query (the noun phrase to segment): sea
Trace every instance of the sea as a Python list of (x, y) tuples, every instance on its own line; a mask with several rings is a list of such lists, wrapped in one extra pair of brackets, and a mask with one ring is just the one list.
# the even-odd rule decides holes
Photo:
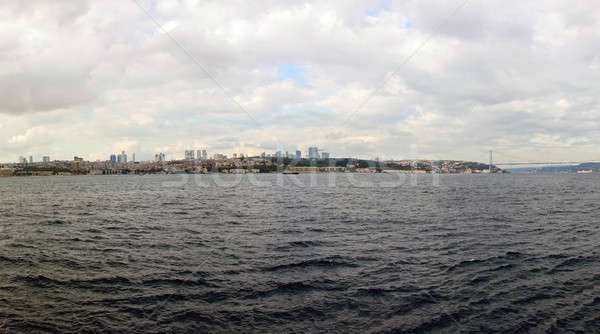
[(412, 175), (333, 173), (329, 174), (187, 175), (14, 177), (0, 179), (0, 333), (501, 333), (600, 333), (600, 174), (476, 175)]

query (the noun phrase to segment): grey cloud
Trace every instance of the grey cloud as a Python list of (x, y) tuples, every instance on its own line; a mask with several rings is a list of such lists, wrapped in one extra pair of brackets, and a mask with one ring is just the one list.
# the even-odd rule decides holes
[[(52, 151), (52, 147), (38, 147), (41, 132), (30, 132), (30, 141), (7, 143), (35, 126), (48, 126), (44, 135), (55, 141), (56, 153), (70, 157), (74, 135), (88, 135), (88, 143), (75, 147), (83, 151), (116, 145), (121, 141), (137, 140), (142, 152), (152, 152), (158, 147), (177, 147), (198, 142), (227, 153), (235, 147), (255, 152), (276, 150), (278, 144), (289, 150), (318, 144), (337, 155), (394, 156), (409, 154), (412, 146), (423, 154), (482, 160), (493, 145), (512, 148), (549, 145), (582, 146), (599, 144), (596, 130), (600, 115), (598, 101), (600, 68), (598, 28), (599, 6), (590, 0), (574, 3), (525, 1), (508, 4), (503, 1), (469, 2), (438, 31), (434, 30), (462, 1), (375, 2), (367, 1), (275, 1), (253, 2), (239, 1), (185, 1), (144, 5), (225, 89), (225, 93), (131, 2), (51, 1), (11, 2), (0, 4), (0, 16), (7, 24), (0, 36), (0, 119), (3, 133), (0, 138), (0, 159), (14, 160), (13, 155), (33, 148)], [(278, 65), (289, 64), (305, 69), (304, 83), (279, 77)], [(432, 33), (432, 38), (406, 65), (401, 64)], [(398, 67), (398, 74), (379, 92), (374, 91)], [(349, 116), (372, 93), (369, 103)], [(241, 104), (250, 116), (231, 102), (231, 97)]]

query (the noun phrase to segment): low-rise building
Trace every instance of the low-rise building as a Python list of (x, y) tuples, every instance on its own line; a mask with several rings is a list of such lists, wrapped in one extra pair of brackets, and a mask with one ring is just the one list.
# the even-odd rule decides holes
[(4, 177), (11, 176), (14, 174), (14, 169), (10, 168), (0, 168), (0, 177)]

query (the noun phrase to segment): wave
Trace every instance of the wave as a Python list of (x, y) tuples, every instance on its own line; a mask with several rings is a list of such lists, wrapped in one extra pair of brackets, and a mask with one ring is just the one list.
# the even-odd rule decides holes
[(300, 240), (298, 241), (294, 241), (288, 242), (285, 244), (276, 248), (277, 251), (282, 251), (291, 250), (297, 248), (303, 248), (318, 247), (323, 246), (329, 244), (326, 242), (322, 241)]
[(264, 268), (263, 271), (275, 271), (300, 268), (317, 267), (335, 268), (336, 267), (357, 267), (357, 264), (349, 261), (343, 260), (343, 258), (339, 256), (333, 256), (329, 257), (314, 259), (277, 265)]
[(59, 219), (55, 219), (53, 220), (48, 220), (40, 222), (41, 225), (53, 226), (54, 225), (63, 225), (70, 224), (71, 222), (64, 220)]
[(13, 264), (33, 264), (33, 262), (29, 260), (22, 258), (19, 257), (19, 258), (8, 257), (0, 255), (0, 263), (3, 262), (7, 262)]
[(27, 284), (36, 286), (57, 285), (76, 287), (82, 285), (96, 284), (101, 285), (111, 285), (115, 286), (122, 285), (133, 284), (133, 282), (127, 278), (118, 276), (104, 277), (94, 278), (85, 280), (71, 279), (63, 280), (52, 278), (42, 275), (18, 275), (13, 277), (11, 281), (16, 282), (22, 282)]
[(168, 278), (159, 278), (157, 279), (153, 279), (145, 280), (140, 283), (143, 285), (162, 285), (179, 286), (194, 287), (201, 286), (210, 287), (214, 287), (215, 285), (203, 279), (190, 279)]

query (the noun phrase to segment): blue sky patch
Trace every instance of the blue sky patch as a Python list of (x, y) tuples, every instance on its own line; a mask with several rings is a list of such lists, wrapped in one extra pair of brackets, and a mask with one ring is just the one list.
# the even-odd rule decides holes
[(298, 65), (290, 64), (282, 64), (278, 66), (278, 80), (292, 80), (298, 83), (306, 84), (306, 76), (305, 78), (306, 70)]
[(366, 9), (366, 14), (370, 16), (378, 16), (378, 14), (384, 11), (388, 11), (390, 8), (389, 4), (390, 6), (389, 0), (385, 0), (377, 3), (374, 7), (367, 10)]

